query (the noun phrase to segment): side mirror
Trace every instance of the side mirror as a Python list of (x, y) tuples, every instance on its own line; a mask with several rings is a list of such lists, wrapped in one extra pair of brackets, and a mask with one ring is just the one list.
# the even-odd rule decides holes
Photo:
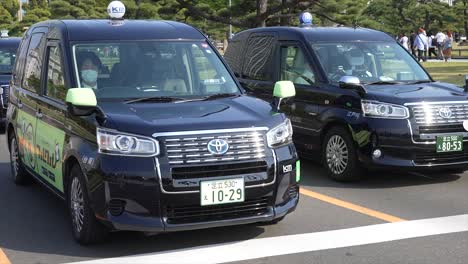
[(273, 105), (276, 109), (278, 112), (280, 108), (280, 105), (283, 99), (294, 97), (296, 94), (295, 88), (294, 84), (290, 81), (279, 81), (275, 83), (273, 94), (274, 100)]
[(358, 93), (361, 94), (361, 95), (366, 93), (366, 92), (365, 88), (361, 85), (359, 78), (352, 76), (344, 76), (340, 78), (339, 83), (339, 87), (343, 89), (352, 89), (357, 90)]
[(66, 102), (68, 106), (68, 110), (72, 115), (81, 116), (86, 116), (90, 115), (96, 111), (97, 107), (97, 100), (95, 94), (93, 90), (89, 88), (72, 88), (68, 90), (66, 97)]

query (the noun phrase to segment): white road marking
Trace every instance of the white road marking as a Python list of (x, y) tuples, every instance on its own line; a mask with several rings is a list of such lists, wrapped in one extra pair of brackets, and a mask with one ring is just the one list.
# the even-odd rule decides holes
[(391, 223), (382, 224), (337, 230), (303, 234), (274, 237), (265, 238), (184, 249), (157, 253), (88, 261), (74, 263), (77, 264), (147, 264), (162, 263), (166, 264), (177, 263), (222, 263), (291, 254), (371, 244), (406, 239), (468, 231), (468, 214), (437, 218)]

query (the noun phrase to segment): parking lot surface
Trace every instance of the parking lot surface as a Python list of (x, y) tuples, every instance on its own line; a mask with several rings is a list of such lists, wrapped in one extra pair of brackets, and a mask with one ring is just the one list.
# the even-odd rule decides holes
[(268, 263), (468, 263), (468, 173), (460, 174), (445, 173), (429, 174), (399, 173), (390, 171), (369, 173), (368, 177), (360, 182), (343, 184), (332, 181), (326, 177), (322, 168), (312, 162), (303, 160), (301, 197), (297, 210), (280, 223), (272, 226), (250, 225), (146, 236), (140, 233), (124, 232), (112, 234), (105, 244), (83, 247), (73, 241), (64, 203), (37, 183), (26, 186), (15, 186), (10, 178), (9, 158), (5, 138), (0, 135), (0, 207), (2, 211), (0, 221), (0, 263), (63, 263), (84, 261), (90, 263), (178, 263), (170, 261), (176, 259), (180, 263), (198, 262)]

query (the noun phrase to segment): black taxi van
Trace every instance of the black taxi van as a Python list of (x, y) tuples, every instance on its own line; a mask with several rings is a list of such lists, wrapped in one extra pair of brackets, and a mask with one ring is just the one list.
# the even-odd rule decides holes
[(41, 22), (32, 26), (24, 35), (13, 72), (12, 88), (7, 118), (7, 134), (11, 159), (11, 173), (15, 183), (22, 184), (31, 176), (67, 201), (74, 238), (83, 245), (101, 240), (109, 230), (126, 230), (153, 233), (195, 229), (260, 222), (275, 223), (294, 210), (298, 202), (299, 163), (292, 139), (292, 129), (289, 119), (278, 110), (281, 99), (295, 95), (293, 82), (277, 82), (274, 99), (271, 103), (246, 95), (220, 56), (201, 32), (185, 24), (167, 21), (115, 20), (62, 20)]
[(320, 158), (330, 177), (336, 180), (347, 181), (357, 179), (363, 175), (362, 168), (378, 168), (422, 170), (451, 169), (463, 172), (468, 166), (468, 135), (466, 123), (468, 119), (468, 93), (462, 87), (434, 81), (409, 53), (391, 37), (383, 32), (362, 28), (334, 27), (273, 27), (248, 30), (238, 33), (230, 43), (224, 57), (247, 92), (270, 101), (273, 82), (281, 80), (293, 81), (296, 88), (296, 96), (285, 103), (282, 108), (290, 117), (294, 131), (294, 141), (301, 157)]
[(11, 80), (12, 69), (15, 62), (17, 49), (22, 38), (8, 37), (7, 33), (2, 33), (2, 36), (0, 38), (0, 130), (4, 129), (5, 118), (8, 104), (9, 86), (10, 78)]

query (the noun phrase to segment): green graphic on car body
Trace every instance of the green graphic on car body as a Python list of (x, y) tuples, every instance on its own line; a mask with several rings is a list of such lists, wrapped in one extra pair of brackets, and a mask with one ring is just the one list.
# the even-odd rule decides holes
[(63, 192), (63, 175), (62, 171), (63, 159), (63, 149), (65, 137), (65, 132), (41, 120), (39, 120), (23, 111), (18, 111), (18, 122), (20, 129), (18, 129), (18, 139), (22, 154), (22, 160), (24, 164), (34, 171), (45, 180), (60, 191)]

